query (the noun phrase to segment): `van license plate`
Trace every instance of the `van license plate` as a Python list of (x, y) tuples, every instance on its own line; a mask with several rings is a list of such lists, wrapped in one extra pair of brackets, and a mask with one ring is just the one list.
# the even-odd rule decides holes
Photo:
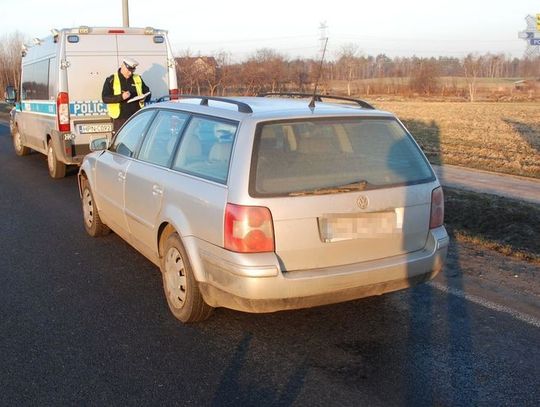
[(102, 123), (100, 124), (82, 124), (78, 125), (79, 132), (80, 134), (93, 133), (101, 133), (112, 132), (112, 123)]

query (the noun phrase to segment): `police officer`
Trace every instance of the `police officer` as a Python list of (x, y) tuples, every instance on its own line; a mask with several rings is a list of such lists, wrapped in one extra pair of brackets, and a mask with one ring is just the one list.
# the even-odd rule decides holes
[(124, 58), (121, 66), (117, 72), (107, 78), (103, 86), (102, 95), (102, 100), (107, 106), (108, 113), (113, 121), (113, 134), (117, 132), (127, 119), (137, 111), (144, 106), (144, 102), (150, 98), (150, 94), (141, 100), (129, 102), (130, 99), (148, 93), (149, 89), (142, 79), (140, 75), (134, 73), (138, 65), (137, 61), (131, 58)]

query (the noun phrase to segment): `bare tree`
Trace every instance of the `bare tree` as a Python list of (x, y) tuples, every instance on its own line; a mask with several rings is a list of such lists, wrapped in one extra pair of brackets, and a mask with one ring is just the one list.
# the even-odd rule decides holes
[(474, 102), (476, 96), (477, 88), (477, 79), (480, 74), (482, 66), (483, 61), (483, 57), (476, 55), (470, 54), (464, 58), (463, 63), (463, 69), (466, 79), (468, 86), (469, 96), (470, 102)]
[(192, 67), (192, 57), (191, 52), (188, 48), (181, 53), (180, 57), (176, 58), (176, 67), (178, 79), (178, 84), (180, 94), (192, 94), (196, 79), (195, 74)]
[(272, 49), (264, 48), (257, 51), (254, 58), (259, 66), (259, 70), (264, 74), (265, 79), (263, 82), (263, 87), (269, 87), (271, 92), (277, 91), (284, 81), (286, 69), (285, 70), (286, 61), (285, 57)]
[(345, 75), (344, 75), (347, 82), (347, 95), (351, 97), (351, 82), (358, 76), (354, 75), (355, 68), (358, 66), (358, 46), (354, 44), (347, 44), (342, 47), (338, 55), (338, 59), (337, 64), (340, 69), (344, 71)]
[(8, 85), (12, 85), (19, 89), (20, 87), (21, 61), (21, 48), (24, 42), (24, 36), (19, 32), (15, 32), (4, 36), (0, 39), (0, 89), (4, 89)]
[(223, 79), (228, 80), (229, 66), (230, 56), (231, 55), (223, 51), (215, 53), (215, 56), (205, 58), (206, 64), (205, 68), (201, 70), (200, 75), (207, 85), (209, 94), (212, 96), (216, 94), (219, 86), (221, 86)]
[(434, 93), (439, 87), (439, 72), (437, 62), (434, 58), (421, 58), (423, 59), (418, 59), (412, 71), (410, 79), (410, 85), (412, 90), (421, 94), (428, 95), (428, 96)]

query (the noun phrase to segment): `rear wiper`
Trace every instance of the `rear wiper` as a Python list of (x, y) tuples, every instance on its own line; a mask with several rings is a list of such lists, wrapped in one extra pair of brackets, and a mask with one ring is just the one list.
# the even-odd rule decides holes
[(311, 190), (297, 191), (291, 192), (287, 195), (292, 196), (315, 195), (319, 195), (343, 192), (359, 191), (363, 191), (370, 185), (368, 181), (364, 180), (354, 182), (345, 184), (337, 186), (320, 188)]
[(358, 190), (364, 190), (368, 187), (369, 183), (368, 181), (364, 180), (360, 180), (354, 182), (341, 185), (335, 188), (343, 189)]

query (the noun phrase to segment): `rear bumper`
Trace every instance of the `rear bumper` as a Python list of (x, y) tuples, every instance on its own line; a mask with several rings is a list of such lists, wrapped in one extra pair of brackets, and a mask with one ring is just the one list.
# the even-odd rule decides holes
[(423, 250), (391, 258), (336, 267), (290, 272), (282, 272), (277, 257), (273, 254), (242, 255), (230, 252), (193, 239), (185, 239), (189, 251), (196, 249), (199, 255), (192, 265), (198, 269), (200, 289), (206, 302), (213, 307), (224, 307), (249, 312), (268, 312), (309, 307), (346, 301), (385, 293), (407, 288), (433, 278), (443, 267), (447, 252), (449, 238), (443, 226), (430, 231), (428, 241)]

